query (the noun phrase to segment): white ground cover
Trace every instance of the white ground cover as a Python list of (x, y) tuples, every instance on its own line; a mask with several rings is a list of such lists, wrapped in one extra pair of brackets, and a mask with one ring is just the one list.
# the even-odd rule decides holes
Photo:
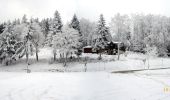
[(170, 74), (164, 75), (159, 74), (150, 75), (142, 73), (124, 74), (113, 74), (106, 72), (78, 72), (66, 73), (34, 72), (30, 73), (14, 72), (1, 72), (0, 75), (0, 100), (170, 100), (170, 90), (168, 91), (164, 91), (165, 88), (170, 88)]
[[(99, 62), (93, 61), (87, 63), (87, 72), (84, 72), (84, 62), (69, 63), (66, 69), (62, 64), (57, 63), (51, 64), (48, 63), (50, 58), (53, 56), (50, 48), (45, 48), (40, 50), (39, 57), (40, 61), (38, 62), (35, 61), (35, 56), (31, 57), (29, 68), (31, 71), (31, 73), (26, 73), (26, 64), (24, 58), (12, 65), (6, 66), (0, 65), (0, 100), (170, 100), (170, 69), (150, 70), (141, 71), (130, 73), (123, 73), (125, 74), (117, 73), (109, 73), (115, 71), (125, 70), (144, 69), (148, 69), (148, 65), (147, 60), (144, 65), (143, 59), (147, 58), (144, 54), (133, 53), (129, 52), (127, 57), (121, 54), (121, 58), (118, 62), (117, 56), (109, 55), (103, 55), (103, 60)], [(150, 68), (166, 68), (170, 67), (170, 58), (150, 58)], [(97, 59), (98, 55), (94, 54), (83, 54), (82, 57), (87, 57)], [(115, 61), (112, 60), (115, 59)]]
[[(142, 54), (129, 52), (126, 58), (124, 54), (120, 55), (120, 60), (118, 61), (116, 55), (102, 55), (102, 59), (103, 58), (101, 61), (97, 61), (93, 60), (89, 62), (88, 61), (86, 65), (88, 73), (89, 72), (102, 71), (108, 71), (108, 72), (120, 70), (125, 70), (144, 69), (148, 69), (148, 61), (147, 59), (145, 63), (142, 61), (147, 58), (147, 56)], [(36, 72), (58, 71), (64, 72), (62, 71), (73, 72), (81, 72), (85, 70), (85, 62), (80, 62), (68, 63), (66, 68), (64, 68), (62, 63), (57, 63), (49, 64), (50, 60), (53, 57), (52, 50), (51, 48), (44, 48), (40, 50), (39, 57), (39, 62), (36, 62), (35, 57), (35, 55), (30, 57), (30, 61), (31, 65), (28, 66), (31, 71)], [(23, 58), (15, 63), (15, 64), (8, 66), (6, 66), (0, 65), (0, 71), (5, 72), (3, 71), (14, 72), (24, 72), (27, 67), (27, 65), (25, 62), (25, 58)], [(151, 57), (149, 61), (150, 68), (166, 68), (170, 67), (170, 58), (155, 58)], [(91, 59), (97, 59), (99, 55), (95, 54), (82, 54), (82, 58), (83, 60), (86, 56), (87, 57)], [(57, 57), (59, 56), (58, 54)], [(114, 60), (116, 61), (113, 61)]]

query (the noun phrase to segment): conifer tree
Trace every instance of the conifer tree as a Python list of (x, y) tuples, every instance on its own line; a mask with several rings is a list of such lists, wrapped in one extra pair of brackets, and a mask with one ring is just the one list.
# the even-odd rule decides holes
[(42, 29), (43, 35), (44, 33), (44, 35), (46, 39), (49, 32), (49, 19), (47, 18), (48, 19), (43, 19), (40, 23), (40, 25)]
[(80, 28), (80, 23), (75, 13), (74, 15), (69, 26), (71, 27), (69, 28), (72, 28), (78, 31), (79, 35), (79, 42), (82, 43), (78, 46), (80, 47), (77, 47), (77, 53), (76, 53), (79, 58), (79, 54), (80, 56), (81, 54), (82, 53), (80, 49), (83, 47), (83, 39), (82, 34)]
[(22, 23), (27, 23), (27, 19), (25, 14), (22, 18), (21, 24)]
[(6, 27), (3, 32), (0, 36), (0, 58), (3, 64), (7, 65), (11, 64), (13, 60), (16, 60), (16, 52), (19, 46), (20, 42), (20, 37), (19, 39), (20, 35), (19, 34), (14, 32), (14, 27), (16, 26), (12, 26), (15, 24), (12, 23), (10, 23), (6, 25)]
[[(52, 42), (53, 40), (55, 35), (59, 33), (59, 34), (62, 33), (62, 28), (63, 26), (60, 15), (58, 11), (55, 11), (54, 16), (54, 18), (50, 21), (50, 25), (49, 30), (50, 30), (46, 40), (47, 43), (49, 45), (54, 47)], [(57, 52), (53, 52), (54, 56), (54, 60), (56, 60), (56, 53)], [(55, 47), (54, 50), (55, 51)]]
[(0, 24), (0, 34), (4, 31), (5, 27), (5, 25), (4, 24)]
[(72, 28), (78, 31), (80, 35), (81, 37), (82, 35), (80, 29), (80, 24), (79, 26), (80, 23), (76, 15), (75, 13), (71, 21), (70, 26)]
[(50, 21), (49, 32), (49, 33), (46, 40), (47, 45), (52, 46), (52, 43), (51, 45), (53, 37), (56, 33), (62, 32), (62, 26), (63, 26), (60, 15), (58, 11), (57, 10), (54, 14), (54, 18)]
[(108, 42), (111, 41), (111, 36), (109, 32), (108, 27), (106, 27), (105, 22), (105, 21), (102, 14), (100, 15), (100, 19), (99, 19), (96, 31), (96, 34), (94, 46), (97, 51), (99, 51), (100, 55), (99, 57), (101, 60), (101, 54), (102, 52), (100, 51), (106, 47)]

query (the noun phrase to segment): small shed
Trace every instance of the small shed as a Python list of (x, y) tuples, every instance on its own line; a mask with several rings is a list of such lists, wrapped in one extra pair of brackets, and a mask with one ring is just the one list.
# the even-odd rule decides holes
[(119, 42), (111, 42), (113, 41), (109, 42), (108, 43), (106, 48), (107, 54), (112, 55), (116, 55), (118, 52), (118, 44), (119, 46), (119, 50), (123, 52), (125, 52), (126, 48), (124, 44), (125, 43)]
[(112, 42), (108, 42), (106, 49), (107, 53), (107, 54), (111, 55), (115, 55), (117, 53), (118, 45), (117, 43)]
[(83, 47), (83, 52), (86, 53), (93, 53), (92, 48), (93, 50), (92, 46), (87, 46)]

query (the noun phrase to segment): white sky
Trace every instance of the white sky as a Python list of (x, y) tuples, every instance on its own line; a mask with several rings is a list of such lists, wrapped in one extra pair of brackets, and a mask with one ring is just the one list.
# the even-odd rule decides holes
[(16, 18), (20, 18), (25, 14), (29, 17), (35, 17), (42, 18), (53, 17), (54, 11), (57, 10), (60, 12), (63, 22), (65, 22), (70, 21), (74, 13), (76, 13), (79, 18), (84, 17), (93, 21), (99, 20), (98, 19), (100, 14), (103, 13), (107, 21), (110, 21), (110, 18), (114, 16), (114, 14), (118, 13), (119, 12), (122, 14), (140, 13), (149, 14), (147, 13), (155, 14), (159, 14), (163, 15), (170, 16), (170, 0), (0, 0), (0, 22), (6, 21), (6, 20), (10, 19), (12, 20)]

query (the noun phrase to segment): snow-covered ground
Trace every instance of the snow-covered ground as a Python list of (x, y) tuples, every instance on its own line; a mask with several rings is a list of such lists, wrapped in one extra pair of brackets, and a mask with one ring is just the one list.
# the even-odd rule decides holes
[(170, 90), (168, 91), (164, 91), (164, 88), (170, 88), (170, 74), (164, 75), (159, 74), (154, 76), (142, 73), (126, 74), (113, 74), (106, 72), (90, 72), (64, 73), (34, 72), (29, 74), (20, 72), (1, 72), (0, 75), (0, 100), (170, 100)]
[[(67, 68), (64, 68), (62, 64), (57, 63), (51, 64), (48, 63), (50, 58), (53, 56), (50, 48), (45, 48), (40, 51), (39, 55), (40, 61), (36, 63), (34, 55), (31, 58), (29, 68), (31, 71), (31, 73), (26, 73), (26, 66), (25, 59), (22, 59), (15, 64), (7, 66), (0, 65), (0, 100), (170, 100), (170, 69), (150, 70), (141, 71), (130, 73), (123, 73), (125, 74), (117, 73), (110, 73), (110, 72), (123, 70), (146, 69), (149, 67), (147, 61), (144, 65), (143, 59), (147, 57), (142, 54), (137, 54), (129, 52), (127, 57), (121, 54), (120, 61), (117, 60), (117, 56), (109, 55), (103, 55), (103, 60), (99, 62), (93, 59), (97, 59), (98, 55), (94, 54), (83, 54), (81, 58), (88, 57), (92, 60), (87, 62), (87, 72), (84, 72), (85, 66), (84, 68), (85, 62), (81, 61), (80, 63), (77, 62), (68, 64)], [(170, 67), (170, 58), (150, 58), (150, 68), (166, 68)]]
[[(87, 62), (86, 66), (88, 72), (101, 71), (108, 71), (108, 72), (120, 70), (125, 70), (144, 69), (148, 69), (148, 61), (144, 64), (143, 60), (147, 57), (146, 56), (142, 54), (129, 52), (126, 58), (124, 54), (120, 55), (120, 60), (118, 61), (116, 55), (102, 55), (103, 59), (102, 61), (96, 61), (95, 59), (99, 58), (97, 54), (84, 54), (81, 56), (83, 60), (86, 57), (91, 59), (91, 60)], [(31, 65), (28, 66), (31, 71), (36, 72), (40, 72), (57, 71), (61, 72), (65, 71), (70, 72), (81, 72), (85, 70), (85, 61), (76, 62), (72, 63), (68, 63), (68, 67), (64, 68), (62, 63), (59, 63), (49, 64), (50, 60), (53, 57), (51, 48), (44, 48), (40, 50), (39, 57), (39, 62), (36, 62), (35, 57), (36, 56), (32, 56), (31, 55), (30, 60)], [(25, 62), (25, 57), (14, 64), (9, 66), (6, 66), (0, 65), (0, 71), (5, 72), (3, 71), (14, 72), (24, 72), (27, 67), (27, 65)], [(150, 58), (149, 63), (150, 61), (150, 68), (166, 68), (170, 67), (170, 58)]]

